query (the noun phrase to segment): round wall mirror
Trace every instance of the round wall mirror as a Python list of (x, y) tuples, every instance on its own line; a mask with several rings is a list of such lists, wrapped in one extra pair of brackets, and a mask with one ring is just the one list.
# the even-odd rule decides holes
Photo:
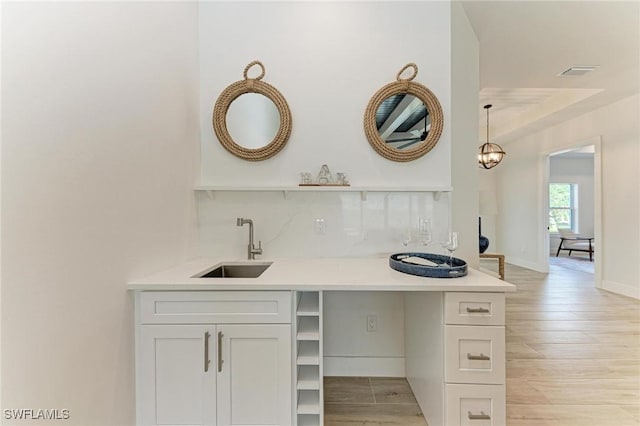
[[(253, 61), (244, 68), (244, 79), (231, 84), (219, 96), (214, 106), (212, 123), (215, 133), (223, 147), (232, 154), (240, 158), (250, 161), (260, 161), (268, 159), (278, 153), (286, 144), (291, 132), (291, 114), (286, 100), (276, 88), (260, 80), (265, 76), (265, 70), (263, 64), (258, 61)], [(249, 69), (256, 65), (260, 67), (261, 73), (255, 78), (248, 78)]]
[[(365, 112), (364, 123), (365, 133), (369, 142), (376, 152), (389, 160), (403, 162), (414, 160), (428, 153), (437, 143), (442, 132), (443, 122), (443, 115), (441, 106), (434, 94), (426, 87), (418, 83), (412, 82), (417, 74), (417, 65), (410, 63), (404, 67), (397, 75), (397, 81), (386, 85), (376, 93), (370, 101)], [(413, 68), (413, 74), (407, 79), (400, 76), (409, 68)]]
[(239, 145), (245, 148), (252, 149), (257, 149), (262, 148), (269, 144), (276, 136), (280, 127), (280, 115), (275, 105), (272, 100), (261, 94), (253, 93), (246, 93), (235, 99), (230, 105), (226, 115), (226, 121), (227, 129), (232, 139)]
[(430, 128), (430, 115), (424, 103), (416, 96), (409, 94), (400, 93), (395, 95), (390, 96), (382, 101), (376, 111), (376, 126), (379, 136), (385, 143), (388, 146), (402, 151), (414, 148), (420, 143), (425, 141), (428, 135)]

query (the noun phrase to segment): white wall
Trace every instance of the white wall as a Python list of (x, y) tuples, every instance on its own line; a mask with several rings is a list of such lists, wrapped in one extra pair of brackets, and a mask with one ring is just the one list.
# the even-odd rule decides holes
[[(316, 173), (325, 162), (332, 170), (345, 172), (354, 186), (450, 186), (451, 117), (450, 98), (450, 4), (446, 2), (207, 2), (200, 5), (202, 185), (298, 185), (300, 171)], [(289, 142), (277, 156), (269, 160), (255, 163), (238, 159), (223, 149), (213, 133), (211, 118), (214, 103), (220, 93), (230, 84), (241, 79), (244, 67), (253, 60), (261, 60), (267, 70), (264, 81), (275, 86), (287, 100), (292, 113), (292, 132)], [(444, 130), (439, 142), (428, 155), (409, 163), (393, 162), (378, 155), (370, 146), (364, 134), (363, 115), (370, 98), (385, 84), (395, 81), (397, 72), (408, 62), (414, 62), (420, 67), (416, 81), (429, 87), (439, 99), (444, 113)]]
[[(3, 318), (1, 297), (2, 295), (2, 246), (1, 241), (3, 241), (2, 234), (2, 222), (1, 218), (2, 206), (2, 191), (0, 190), (0, 408), (2, 408), (2, 372), (2, 318)], [(2, 188), (2, 132), (0, 131), (0, 189)], [(3, 9), (3, 3), (0, 1), (0, 45), (2, 44), (3, 36), (2, 31)], [(3, 61), (2, 54), (0, 54), (0, 93), (2, 89), (2, 65)], [(2, 102), (0, 102), (0, 130), (3, 128), (2, 125)]]
[(497, 181), (496, 177), (498, 172), (497, 167), (492, 169), (484, 169), (478, 168), (477, 174), (479, 193), (480, 194), (484, 191), (487, 197), (494, 197), (496, 202), (497, 214), (480, 214), (482, 221), (482, 235), (489, 239), (489, 246), (486, 252), (489, 253), (495, 253), (499, 251), (498, 246), (497, 229), (500, 225), (500, 220), (499, 215), (501, 210), (498, 201), (499, 203), (496, 187), (497, 189)]
[(637, 189), (640, 182), (638, 163), (640, 146), (639, 113), (639, 95), (634, 95), (610, 105), (506, 145), (507, 157), (497, 169), (500, 216), (498, 235), (500, 250), (506, 254), (509, 262), (543, 271), (548, 248), (539, 246), (540, 242), (539, 234), (547, 214), (542, 203), (544, 168), (544, 156), (591, 139), (601, 136), (602, 144), (602, 238), (597, 244), (602, 256), (602, 275), (604, 288), (620, 293), (640, 298), (640, 272), (636, 266), (640, 257), (640, 240), (629, 236), (639, 235), (640, 200)]
[(479, 43), (464, 11), (460, 3), (452, 2), (451, 52), (452, 129), (452, 159), (451, 163), (453, 191), (452, 196), (452, 225), (459, 234), (460, 249), (455, 253), (461, 258), (467, 260), (470, 267), (478, 267), (478, 256), (479, 246), (477, 225), (479, 189), (477, 175), (478, 98), (479, 90)]
[[(201, 146), (201, 181), (202, 185), (241, 186), (298, 185), (300, 171), (310, 171), (314, 176), (325, 162), (333, 172), (345, 172), (353, 186), (449, 187), (451, 183), (452, 120), (451, 99), (451, 5), (447, 2), (251, 2), (226, 3), (210, 2), (200, 6)], [(264, 258), (283, 256), (387, 256), (391, 253), (409, 249), (425, 250), (418, 245), (404, 247), (400, 241), (407, 228), (416, 226), (418, 217), (428, 216), (433, 219), (434, 243), (427, 251), (443, 252), (438, 242), (450, 226), (450, 198), (446, 194), (437, 202), (431, 194), (404, 194), (368, 193), (366, 201), (361, 201), (359, 193), (336, 194), (290, 193), (286, 200), (281, 193), (217, 193), (212, 201), (204, 195), (199, 197), (200, 249), (202, 255), (245, 255), (248, 230), (235, 227), (236, 216), (252, 217), (256, 224), (256, 239), (263, 240)], [(230, 155), (217, 141), (211, 125), (211, 114), (216, 98), (226, 86), (241, 79), (244, 67), (253, 60), (262, 60), (266, 69), (265, 81), (275, 86), (287, 100), (292, 114), (292, 134), (287, 146), (274, 158), (258, 163), (247, 162)], [(363, 115), (370, 98), (383, 86), (395, 80), (397, 72), (408, 62), (414, 62), (420, 67), (416, 80), (431, 89), (440, 101), (444, 114), (444, 131), (436, 147), (424, 157), (410, 163), (396, 163), (379, 156), (370, 146), (364, 134)], [(390, 294), (343, 294), (338, 298), (327, 296), (325, 330), (329, 330), (325, 344), (326, 374), (342, 374), (354, 356), (378, 360), (354, 374), (404, 374), (396, 368), (404, 355), (404, 342), (386, 329), (402, 333), (403, 299)], [(377, 314), (380, 331), (376, 334), (366, 333), (366, 314)], [(326, 235), (315, 235), (313, 225), (314, 218), (325, 219)], [(351, 336), (350, 346), (342, 344), (346, 335)], [(464, 236), (464, 254), (469, 253)]]
[[(115, 425), (134, 424), (133, 301), (125, 289), (127, 281), (183, 261), (193, 245), (193, 170), (198, 148), (197, 3), (66, 3), (3, 3), (2, 30), (2, 377), (2, 409), (69, 409), (70, 420), (38, 421), (38, 424)], [(21, 423), (3, 418), (4, 424)]]
[[(577, 202), (577, 229), (579, 233), (585, 236), (594, 236), (594, 161), (593, 157), (589, 158), (566, 158), (551, 155), (549, 171), (550, 169), (549, 183), (569, 183), (578, 185)], [(550, 239), (550, 253), (555, 254), (560, 241), (559, 236)]]
[[(325, 375), (352, 376), (382, 376), (401, 377), (405, 376), (404, 293), (382, 292), (373, 292), (363, 296), (360, 292), (324, 292), (324, 365)], [(368, 315), (375, 315), (377, 320), (377, 332), (366, 332), (367, 320)]]

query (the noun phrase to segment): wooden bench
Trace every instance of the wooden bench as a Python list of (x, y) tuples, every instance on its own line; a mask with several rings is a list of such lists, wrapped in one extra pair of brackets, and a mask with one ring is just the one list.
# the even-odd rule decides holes
[(561, 239), (556, 255), (557, 258), (561, 250), (569, 251), (569, 257), (573, 251), (584, 252), (589, 253), (589, 260), (593, 262), (593, 257), (594, 247), (593, 243), (594, 237), (588, 237), (574, 236), (570, 237), (564, 236), (560, 236)]
[(505, 280), (505, 257), (503, 254), (499, 254), (481, 253), (480, 256), (481, 259), (496, 259), (498, 262), (498, 274), (501, 280)]

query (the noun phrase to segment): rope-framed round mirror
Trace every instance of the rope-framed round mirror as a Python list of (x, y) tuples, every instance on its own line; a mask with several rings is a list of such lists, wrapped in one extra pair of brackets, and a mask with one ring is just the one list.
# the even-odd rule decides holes
[[(441, 135), (443, 127), (443, 115), (442, 108), (436, 96), (424, 85), (411, 81), (417, 76), (418, 68), (416, 64), (408, 63), (398, 73), (395, 82), (389, 83), (376, 92), (367, 105), (364, 116), (364, 128), (366, 136), (370, 144), (377, 153), (390, 160), (400, 162), (412, 161), (425, 155), (436, 145)], [(410, 68), (414, 71), (411, 76), (403, 79), (402, 74)]]
[[(233, 155), (248, 161), (261, 161), (270, 158), (283, 149), (289, 138), (291, 131), (291, 113), (288, 105), (282, 94), (273, 86), (265, 82), (261, 81), (265, 74), (264, 65), (259, 61), (253, 61), (246, 66), (243, 73), (244, 79), (233, 83), (224, 89), (218, 98), (214, 106), (212, 119), (214, 131), (222, 146)], [(248, 76), (249, 70), (256, 65), (260, 67), (261, 73), (253, 79)]]

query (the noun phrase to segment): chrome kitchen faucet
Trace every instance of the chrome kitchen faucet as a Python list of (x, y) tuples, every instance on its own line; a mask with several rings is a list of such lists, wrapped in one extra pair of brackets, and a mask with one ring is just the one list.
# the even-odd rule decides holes
[(245, 224), (249, 224), (249, 233), (248, 256), (248, 260), (255, 260), (255, 254), (262, 255), (261, 241), (260, 240), (258, 248), (255, 248), (254, 243), (254, 238), (253, 223), (251, 219), (237, 218), (237, 226), (240, 227)]

